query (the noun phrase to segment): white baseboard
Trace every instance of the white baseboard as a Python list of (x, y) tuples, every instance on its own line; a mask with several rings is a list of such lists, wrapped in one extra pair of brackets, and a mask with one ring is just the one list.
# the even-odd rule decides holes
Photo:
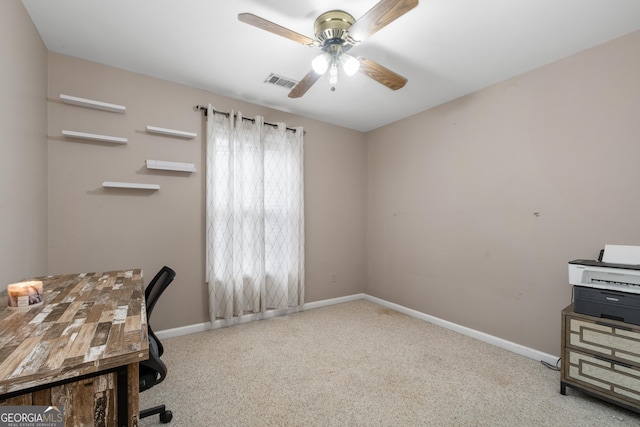
[(213, 322), (207, 322), (159, 331), (155, 333), (159, 339), (163, 339), (185, 335), (249, 322), (333, 305), (363, 299), (389, 308), (418, 319), (443, 327), (532, 359), (539, 361), (544, 361), (555, 366), (559, 357), (530, 348), (495, 336), (460, 325), (393, 303), (362, 293), (348, 296), (306, 303), (301, 306), (288, 309), (273, 310), (263, 313), (253, 314), (231, 319), (220, 319)]
[(307, 303), (299, 307), (295, 307), (287, 309), (271, 310), (264, 313), (251, 314), (230, 319), (219, 319), (213, 322), (206, 322), (154, 332), (159, 339), (163, 339), (181, 336), (205, 331), (249, 322), (257, 320), (265, 319), (289, 314), (333, 305), (363, 299), (365, 299), (366, 294), (355, 294), (353, 295)]
[(365, 294), (365, 299), (369, 301), (411, 316), (457, 332), (518, 354), (538, 361), (544, 361), (555, 366), (559, 357), (530, 348), (486, 333), (453, 323), (412, 309), (371, 296)]
[(306, 310), (324, 307), (342, 303), (354, 301), (362, 299), (366, 299), (367, 295), (363, 293), (358, 294), (354, 294), (349, 296), (341, 297), (319, 301), (308, 303), (303, 304), (303, 311)]
[(195, 333), (203, 332), (212, 329), (210, 322), (201, 323), (195, 324), (174, 328), (158, 331), (159, 332), (154, 331), (155, 335), (161, 340), (180, 336), (189, 335)]

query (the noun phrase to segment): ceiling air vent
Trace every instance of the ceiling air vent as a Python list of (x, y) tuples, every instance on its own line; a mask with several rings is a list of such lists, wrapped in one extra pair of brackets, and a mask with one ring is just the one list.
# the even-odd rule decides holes
[(288, 89), (292, 88), (299, 82), (294, 80), (271, 73), (263, 82), (271, 84), (278, 86)]

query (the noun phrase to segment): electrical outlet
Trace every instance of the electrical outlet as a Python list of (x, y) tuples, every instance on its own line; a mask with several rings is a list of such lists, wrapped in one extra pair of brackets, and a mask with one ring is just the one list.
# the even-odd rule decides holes
[(337, 281), (337, 276), (334, 272), (334, 274), (332, 274), (331, 278), (331, 282), (334, 283), (338, 282)]

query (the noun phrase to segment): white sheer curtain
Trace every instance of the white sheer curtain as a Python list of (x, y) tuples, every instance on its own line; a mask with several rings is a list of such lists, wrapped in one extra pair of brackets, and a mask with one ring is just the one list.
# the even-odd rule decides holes
[(258, 116), (250, 120), (243, 119), (241, 112), (231, 112), (228, 117), (222, 114), (216, 114), (209, 104), (207, 117), (206, 154), (206, 258), (209, 293), (209, 308), (211, 321), (301, 305), (304, 301), (304, 235), (303, 130), (288, 131), (284, 124), (265, 125), (262, 117)]

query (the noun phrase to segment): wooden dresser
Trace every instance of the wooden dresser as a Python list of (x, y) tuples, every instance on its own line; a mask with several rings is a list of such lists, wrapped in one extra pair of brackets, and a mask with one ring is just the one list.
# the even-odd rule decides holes
[(138, 362), (148, 359), (148, 340), (142, 271), (138, 269), (97, 273), (90, 273), (37, 278), (43, 281), (44, 305), (30, 308), (14, 310), (7, 308), (7, 292), (0, 293), (0, 405), (48, 405), (64, 407), (65, 426), (137, 426), (139, 417), (138, 386)]
[(561, 394), (565, 395), (567, 386), (578, 389), (600, 398), (640, 413), (640, 326), (612, 320), (598, 318), (574, 312), (572, 303), (562, 311), (562, 354), (561, 377)]

